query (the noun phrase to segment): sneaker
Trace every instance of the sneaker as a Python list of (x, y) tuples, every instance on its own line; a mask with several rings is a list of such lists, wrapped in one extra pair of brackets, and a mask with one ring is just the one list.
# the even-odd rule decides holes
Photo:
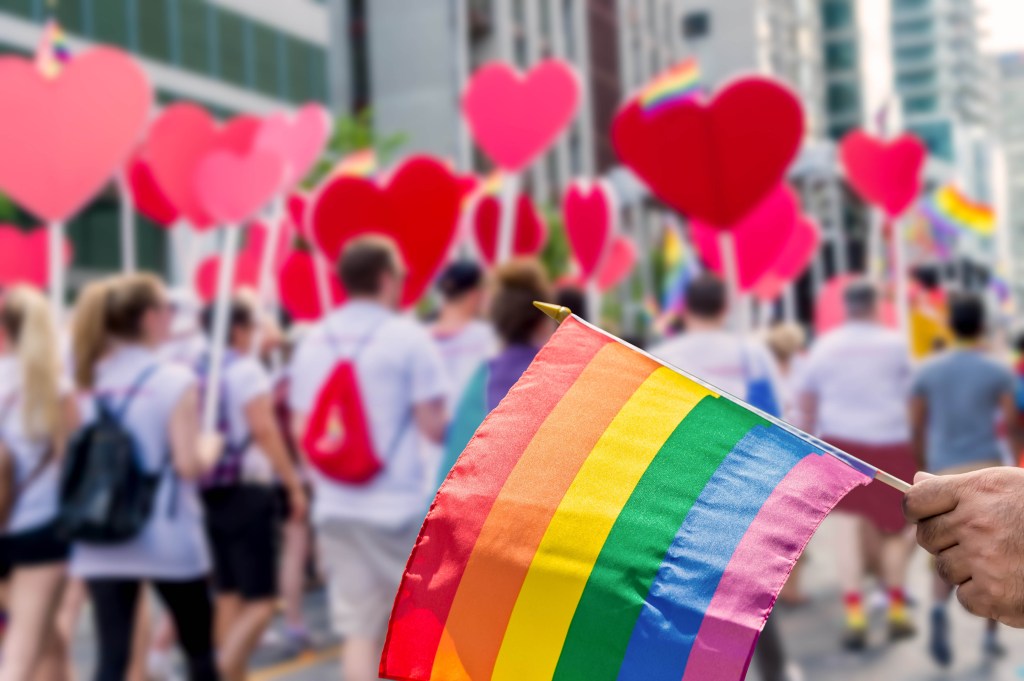
[(917, 633), (916, 627), (913, 621), (908, 615), (906, 606), (901, 603), (895, 603), (889, 608), (888, 617), (888, 637), (890, 642), (896, 642), (915, 637)]
[(929, 652), (937, 664), (944, 668), (951, 666), (953, 657), (949, 639), (949, 626), (947, 613), (944, 607), (936, 607), (933, 611), (931, 617), (931, 633), (929, 645)]
[(851, 652), (863, 652), (867, 647), (867, 638), (868, 632), (866, 626), (860, 627), (855, 627), (847, 626), (845, 631), (841, 640), (841, 644), (844, 650)]

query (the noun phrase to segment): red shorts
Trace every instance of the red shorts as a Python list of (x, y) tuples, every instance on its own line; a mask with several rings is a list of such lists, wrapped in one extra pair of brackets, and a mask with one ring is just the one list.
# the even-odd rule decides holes
[[(901, 532), (907, 525), (902, 509), (902, 494), (888, 486), (876, 481), (869, 485), (856, 488), (837, 505), (837, 510), (862, 516), (884, 533), (891, 534)], [(917, 468), (909, 443), (875, 445), (826, 436), (822, 439), (869, 464), (908, 482), (912, 482)]]

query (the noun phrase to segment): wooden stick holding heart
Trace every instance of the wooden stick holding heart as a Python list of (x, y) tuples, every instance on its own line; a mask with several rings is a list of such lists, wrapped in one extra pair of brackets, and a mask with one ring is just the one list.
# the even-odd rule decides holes
[(502, 205), (496, 261), (500, 265), (513, 257), (517, 206), (521, 183), (521, 173), (554, 144), (575, 116), (580, 100), (580, 80), (573, 67), (565, 61), (550, 59), (537, 64), (530, 72), (523, 74), (507, 63), (498, 61), (486, 64), (475, 72), (465, 87), (462, 100), (462, 110), (475, 140), (488, 156), (505, 174), (501, 198)]

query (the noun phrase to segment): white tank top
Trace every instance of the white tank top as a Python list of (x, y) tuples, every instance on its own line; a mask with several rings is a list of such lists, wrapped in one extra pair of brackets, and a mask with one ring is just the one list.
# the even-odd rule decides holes
[[(73, 546), (70, 573), (79, 578), (129, 578), (182, 580), (200, 577), (209, 572), (210, 560), (203, 525), (202, 511), (195, 484), (178, 479), (171, 463), (163, 473), (151, 517), (138, 536), (119, 545), (98, 545), (81, 542)], [(124, 418), (124, 426), (136, 437), (144, 466), (152, 473), (164, 467), (170, 452), (169, 425), (172, 413), (188, 389), (196, 383), (195, 374), (182, 365), (161, 360), (155, 352), (140, 346), (123, 346), (99, 364), (93, 396), (82, 400), (83, 422), (88, 423), (96, 414), (95, 397), (108, 398), (116, 410), (132, 386), (148, 367), (159, 365), (136, 393)]]

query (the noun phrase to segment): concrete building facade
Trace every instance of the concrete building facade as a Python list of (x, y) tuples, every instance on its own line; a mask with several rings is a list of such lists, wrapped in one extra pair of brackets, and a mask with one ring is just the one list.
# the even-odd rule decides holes
[(993, 69), (996, 79), (996, 98), (993, 118), (998, 139), (1003, 151), (1004, 191), (997, 199), (996, 204), (1003, 228), (1010, 239), (1007, 250), (1011, 253), (1010, 273), (1014, 276), (1019, 301), (1024, 299), (1024, 223), (1024, 51), (998, 55), (993, 58)]

